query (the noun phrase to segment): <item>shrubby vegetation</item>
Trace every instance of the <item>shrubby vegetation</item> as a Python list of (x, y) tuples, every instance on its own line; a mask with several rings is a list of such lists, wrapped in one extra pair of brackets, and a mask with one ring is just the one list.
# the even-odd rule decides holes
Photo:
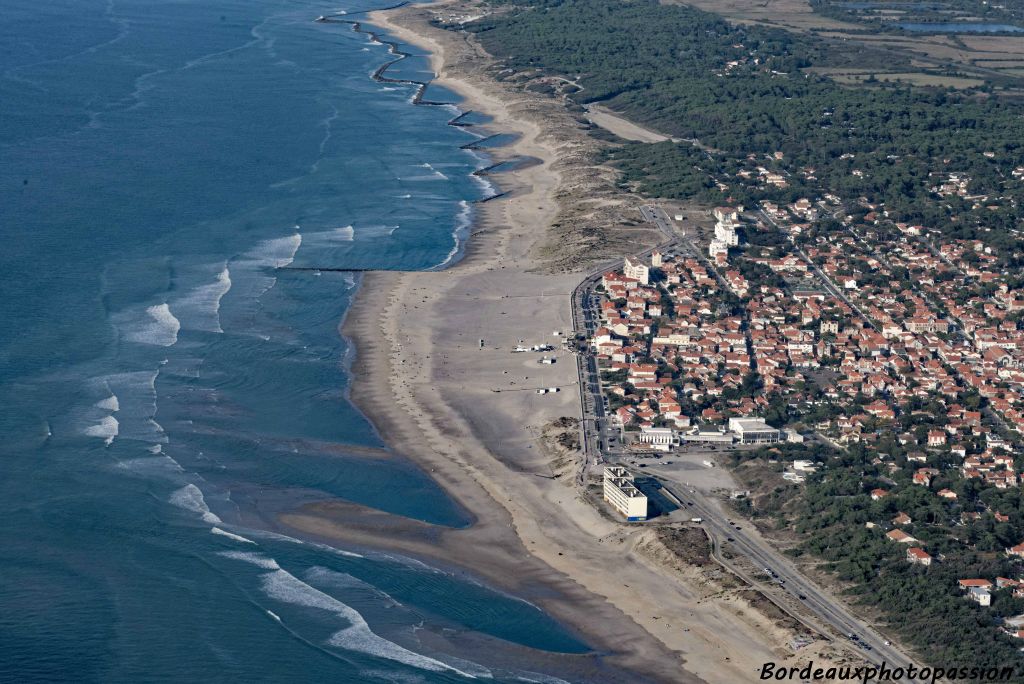
[[(928, 189), (948, 172), (969, 174), (971, 195), (986, 195), (990, 200), (1024, 190), (1010, 172), (1024, 163), (1024, 122), (1018, 105), (984, 93), (892, 85), (849, 87), (800, 69), (841, 59), (821, 39), (760, 27), (733, 26), (713, 14), (685, 6), (661, 5), (654, 0), (521, 0), (465, 27), (509, 67), (518, 71), (538, 70), (576, 79), (583, 88), (573, 96), (580, 103), (603, 103), (676, 138), (699, 140), (704, 150), (687, 143), (629, 144), (608, 154), (624, 173), (624, 181), (653, 196), (721, 201), (727, 197), (749, 203), (762, 199), (786, 201), (830, 191), (845, 199), (884, 203), (892, 219), (924, 224), (958, 237), (1000, 241), (1011, 252), (1017, 241), (1006, 233), (1024, 217), (1024, 208), (1010, 198), (991, 209), (986, 202), (955, 197), (935, 201)], [(780, 189), (739, 179), (736, 172), (760, 166), (787, 175), (788, 187)], [(715, 179), (727, 181), (727, 194), (716, 187)], [(979, 232), (980, 224), (997, 230)]]
[[(895, 85), (845, 86), (801, 70), (845, 60), (817, 37), (758, 27), (732, 26), (713, 14), (650, 0), (496, 0), (496, 12), (466, 26), (506, 68), (518, 73), (559, 75), (581, 86), (571, 95), (579, 104), (602, 103), (683, 142), (614, 145), (606, 157), (623, 171), (623, 183), (658, 197), (753, 203), (763, 199), (786, 202), (831, 192), (843, 199), (856, 219), (871, 210), (866, 204), (883, 205), (892, 220), (925, 224), (958, 238), (980, 238), (994, 246), (1007, 265), (1021, 265), (1021, 245), (1013, 233), (1024, 216), (1018, 200), (1024, 189), (1011, 172), (1024, 164), (1024, 119), (1019, 108), (982, 89), (962, 92)], [(843, 451), (823, 450), (820, 444), (783, 445), (755, 452), (737, 452), (735, 458), (815, 458), (827, 466), (810, 477), (798, 497), (796, 485), (781, 485), (749, 505), (751, 513), (800, 534), (804, 541), (794, 554), (814, 554), (849, 584), (856, 599), (882, 610), (893, 627), (935, 665), (988, 666), (1018, 661), (1017, 647), (997, 630), (1000, 618), (1024, 612), (1024, 604), (1007, 590), (995, 592), (992, 608), (982, 610), (965, 600), (957, 588), (958, 578), (1016, 576), (1002, 549), (1024, 540), (1024, 507), (1019, 490), (1000, 491), (971, 480), (939, 475), (934, 485), (956, 491), (957, 500), (938, 498), (933, 489), (911, 485), (907, 448), (884, 431), (905, 431), (917, 436), (942, 422), (945, 412), (915, 398), (891, 426), (869, 421), (865, 428), (880, 437), (869, 449), (856, 444)], [(813, 387), (810, 406), (794, 406), (776, 398), (765, 416), (774, 425), (824, 422), (844, 412)], [(915, 520), (904, 529), (921, 539), (939, 561), (927, 568), (905, 562), (906, 546), (887, 541), (881, 528), (866, 528), (868, 522), (885, 527), (901, 511)], [(930, 189), (954, 172), (971, 177), (965, 198), (952, 194), (938, 200)], [(731, 398), (759, 395), (762, 379), (752, 371), (730, 392)], [(778, 276), (745, 259), (740, 266), (744, 275), (759, 282)], [(771, 235), (750, 234), (747, 242), (769, 254), (777, 245)], [(787, 186), (768, 185), (758, 179), (764, 171), (783, 175)], [(953, 462), (948, 451), (935, 451), (928, 465), (947, 466)], [(700, 413), (712, 400), (686, 400), (685, 413)], [(959, 401), (972, 411), (982, 405), (979, 395), (965, 393)], [(826, 216), (812, 231), (846, 230)], [(892, 490), (892, 495), (873, 502), (868, 493), (875, 486)], [(988, 510), (978, 521), (961, 522), (961, 513)], [(688, 379), (675, 372), (670, 383), (679, 389)], [(1010, 522), (996, 522), (994, 510), (1010, 516)], [(899, 271), (894, 277), (910, 280), (914, 274)], [(738, 302), (721, 301), (727, 311)], [(869, 403), (861, 395), (853, 405)]]
[[(901, 481), (891, 495), (874, 502), (867, 493), (874, 487), (893, 488), (888, 475), (876, 462), (877, 451), (855, 446), (844, 452), (823, 453), (819, 445), (782, 445), (751, 452), (732, 452), (733, 461), (806, 458), (823, 460), (827, 467), (810, 477), (799, 497), (797, 485), (779, 486), (775, 492), (759, 499), (757, 505), (747, 504), (747, 512), (794, 528), (805, 541), (790, 554), (799, 557), (808, 554), (824, 559), (841, 580), (850, 584), (854, 600), (882, 609), (890, 625), (935, 665), (999, 666), (1018, 661), (1017, 647), (998, 632), (999, 619), (1024, 613), (1024, 600), (1013, 598), (1010, 590), (994, 591), (992, 607), (982, 610), (965, 599), (956, 582), (962, 578), (1016, 577), (1012, 564), (999, 552), (1024, 538), (1024, 513), (1019, 492), (988, 489), (978, 492), (966, 491), (979, 488), (977, 481), (967, 480), (947, 483), (960, 494), (960, 503), (938, 499), (930, 490)], [(927, 568), (905, 562), (906, 545), (888, 541), (879, 528), (869, 529), (866, 524), (890, 520), (901, 512), (908, 514), (914, 522), (901, 528), (923, 541), (940, 561)], [(990, 514), (969, 525), (960, 524), (960, 512), (974, 508), (961, 504), (979, 495), (986, 505), (1010, 517), (1010, 522), (1000, 523)], [(905, 461), (904, 451), (893, 441), (888, 446)]]

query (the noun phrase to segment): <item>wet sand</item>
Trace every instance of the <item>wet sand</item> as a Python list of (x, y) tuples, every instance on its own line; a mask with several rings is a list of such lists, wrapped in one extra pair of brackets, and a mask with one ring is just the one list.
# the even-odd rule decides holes
[[(518, 93), (466, 68), (447, 74), (450, 65), (472, 62), (475, 48), (459, 35), (428, 26), (422, 7), (372, 14), (369, 23), (431, 52), (436, 82), (462, 96), (464, 107), (491, 115), (491, 129), (518, 134), (518, 140), (498, 155), (536, 157), (541, 163), (520, 167), (496, 178), (507, 196), (478, 206), (477, 219), (462, 262), (443, 272), (367, 273), (341, 332), (356, 344), (351, 399), (374, 423), (389, 446), (424, 467), (476, 520), (465, 530), (438, 527), (338, 502), (312, 503), (278, 516), (282, 526), (328, 540), (403, 553), (449, 568), (459, 568), (532, 601), (583, 636), (615, 671), (603, 672), (601, 681), (638, 681), (623, 670), (666, 682), (755, 682), (761, 663), (795, 657), (784, 645), (788, 635), (738, 603), (709, 600), (695, 580), (687, 581), (674, 566), (639, 550), (651, 540), (652, 530), (620, 524), (600, 511), (589, 491), (575, 487), (572, 477), (555, 477), (551, 454), (538, 439), (543, 426), (560, 417), (581, 415), (575, 363), (552, 332), (571, 332), (570, 293), (582, 276), (578, 273), (549, 274), (548, 262), (537, 256), (564, 201), (572, 151), (552, 128), (575, 125), (570, 116), (560, 121), (527, 116), (530, 94)], [(540, 353), (511, 354), (518, 341), (555, 344), (555, 365), (539, 365)], [(561, 387), (559, 393), (538, 395), (535, 387)]]

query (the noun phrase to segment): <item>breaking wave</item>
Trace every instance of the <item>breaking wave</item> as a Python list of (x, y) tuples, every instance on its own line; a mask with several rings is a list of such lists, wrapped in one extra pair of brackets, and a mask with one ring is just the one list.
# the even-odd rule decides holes
[(217, 527), (212, 527), (210, 531), (212, 534), (222, 536), (243, 543), (254, 544), (255, 546), (256, 542), (237, 534), (235, 534)]
[(217, 333), (223, 333), (219, 315), (221, 300), (231, 290), (232, 284), (229, 267), (225, 263), (217, 275), (215, 282), (196, 287), (190, 293), (174, 304), (179, 318), (183, 320), (185, 328)]
[(89, 436), (103, 438), (106, 445), (110, 445), (118, 435), (119, 431), (119, 421), (111, 415), (102, 418), (97, 424), (90, 426), (85, 429), (85, 434)]
[(273, 559), (254, 552), (230, 551), (223, 551), (218, 554), (220, 556), (249, 563), (264, 569), (279, 571), (280, 567), (277, 562)]
[(101, 400), (93, 405), (96, 407), (114, 412), (119, 411), (119, 403), (117, 395), (111, 394), (108, 398)]
[(222, 524), (220, 518), (211, 512), (205, 501), (202, 491), (195, 485), (190, 483), (172, 493), (169, 499), (170, 503), (182, 509), (199, 514), (204, 521), (212, 525), (217, 524)]
[(178, 334), (181, 326), (177, 318), (171, 313), (169, 305), (165, 303), (148, 307), (145, 311), (148, 320), (135, 321), (127, 320), (122, 316), (123, 328), (123, 337), (130, 341), (145, 344), (164, 346), (171, 346), (177, 342)]
[(450, 265), (460, 253), (468, 236), (469, 231), (472, 224), (472, 206), (466, 201), (462, 199), (459, 203), (460, 210), (456, 217), (452, 233), (453, 245), (443, 261), (436, 265), (430, 270), (440, 270), (445, 268)]
[(332, 612), (348, 622), (349, 626), (334, 633), (327, 642), (332, 646), (398, 662), (424, 670), (436, 672), (453, 672), (474, 679), (478, 676), (456, 668), (441, 661), (409, 650), (374, 633), (359, 612), (338, 600), (303, 582), (284, 570), (277, 570), (262, 575), (261, 581), (263, 589), (269, 597), (290, 604)]

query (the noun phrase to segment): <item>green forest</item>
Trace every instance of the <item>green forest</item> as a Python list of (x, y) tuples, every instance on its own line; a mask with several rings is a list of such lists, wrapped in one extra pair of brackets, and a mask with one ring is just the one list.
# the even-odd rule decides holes
[[(817, 37), (758, 27), (733, 26), (715, 15), (689, 7), (659, 4), (654, 0), (528, 0), (509, 5), (499, 2), (500, 11), (465, 26), (503, 66), (519, 72), (536, 70), (575, 79), (582, 89), (573, 96), (580, 104), (600, 103), (676, 138), (699, 140), (706, 152), (687, 143), (629, 144), (609, 151), (608, 158), (622, 169), (624, 183), (652, 196), (720, 201), (726, 198), (713, 179), (726, 181), (729, 195), (738, 201), (787, 200), (827, 191), (849, 200), (860, 198), (885, 206), (894, 220), (921, 223), (960, 237), (989, 239), (985, 226), (1004, 233), (1024, 218), (1024, 211), (1015, 198), (1024, 188), (1011, 172), (1024, 164), (1024, 119), (1020, 106), (983, 91), (966, 92), (892, 84), (848, 86), (800, 70), (806, 67), (851, 60)], [(958, 198), (937, 202), (927, 189), (950, 171), (969, 174), (972, 195), (987, 195), (986, 203)], [(788, 188), (754, 188), (735, 175), (738, 170), (760, 166), (788, 175)]]
[[(798, 531), (805, 541), (791, 554), (799, 558), (807, 553), (825, 560), (841, 580), (850, 584), (853, 600), (884, 610), (888, 623), (930, 662), (938, 666), (957, 663), (989, 667), (1018, 661), (1018, 646), (998, 632), (999, 619), (1024, 613), (1024, 600), (1013, 598), (1010, 589), (993, 592), (993, 606), (983, 610), (965, 599), (956, 582), (962, 578), (1017, 577), (1013, 564), (1000, 552), (1024, 538), (1024, 508), (1019, 492), (982, 488), (976, 480), (943, 480), (939, 486), (948, 486), (959, 494), (955, 502), (937, 498), (928, 488), (912, 485), (908, 475), (891, 476), (879, 463), (878, 454), (884, 450), (892, 462), (905, 464), (907, 453), (894, 438), (870, 448), (857, 444), (844, 451), (823, 452), (818, 446), (788, 445), (751, 452), (733, 452), (734, 463), (756, 460), (806, 458), (821, 461), (827, 466), (809, 478), (800, 497), (796, 485), (781, 486), (755, 505), (747, 501), (747, 513)], [(867, 523), (884, 524), (904, 512), (914, 521), (900, 528), (919, 539), (940, 561), (929, 567), (908, 564), (904, 558), (907, 546), (886, 540), (882, 527), (868, 528)], [(975, 509), (975, 503), (1009, 517), (1009, 522), (998, 522), (990, 511), (978, 520), (964, 524), (959, 514)], [(875, 502), (868, 492), (878, 486), (894, 492)]]
[[(767, 28), (735, 26), (708, 12), (649, 0), (495, 0), (492, 14), (457, 28), (473, 32), (500, 64), (495, 74), (550, 74), (572, 79), (580, 88), (571, 96), (577, 104), (600, 103), (683, 142), (610, 144), (602, 159), (621, 168), (623, 185), (652, 196), (718, 202), (732, 199), (748, 205), (763, 199), (786, 201), (834, 193), (850, 208), (866, 204), (883, 206), (892, 220), (920, 223), (957, 238), (979, 238), (993, 245), (1008, 266), (1021, 266), (1022, 245), (1015, 235), (1024, 214), (1019, 202), (1024, 186), (1012, 171), (1024, 165), (1024, 109), (1002, 98), (989, 85), (968, 92), (890, 84), (843, 85), (805, 71), (807, 67), (847, 63), (854, 58), (817, 38)], [(995, 592), (992, 608), (982, 610), (962, 597), (955, 580), (965, 577), (1017, 576), (1001, 550), (1024, 539), (1024, 508), (1019, 492), (979, 491), (977, 482), (951, 479), (941, 484), (958, 491), (958, 501), (945, 501), (883, 469), (883, 452), (905, 472), (906, 451), (895, 439), (877, 445), (821, 454), (803, 446), (783, 446), (772, 453), (748, 452), (744, 458), (767, 460), (813, 457), (828, 464), (808, 480), (802, 495), (788, 483), (750, 507), (749, 513), (799, 533), (805, 542), (792, 553), (824, 559), (857, 600), (883, 611), (890, 625), (935, 665), (994, 665), (1019, 661), (1018, 645), (998, 632), (999, 618), (1024, 612), (1024, 602), (1007, 590)], [(919, 536), (940, 561), (928, 568), (906, 563), (905, 546), (888, 541), (881, 530), (866, 527), (869, 522), (885, 526), (900, 511), (916, 520), (904, 529)], [(953, 172), (970, 176), (969, 197), (935, 195), (930, 189)], [(1002, 511), (1012, 522), (997, 523), (990, 513), (965, 526), (960, 513), (977, 510)], [(759, 169), (785, 176), (786, 188), (756, 183)], [(872, 502), (869, 490), (895, 480), (897, 494)], [(774, 407), (784, 420), (788, 406)]]

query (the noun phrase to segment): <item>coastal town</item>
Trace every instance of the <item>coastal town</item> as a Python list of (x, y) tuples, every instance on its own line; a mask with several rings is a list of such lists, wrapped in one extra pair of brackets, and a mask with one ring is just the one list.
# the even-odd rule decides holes
[[(871, 470), (862, 470), (851, 496), (864, 501), (864, 529), (902, 552), (905, 562), (925, 572), (962, 554), (999, 556), (1006, 576), (959, 577), (952, 587), (984, 611), (1001, 595), (1012, 610), (1024, 596), (1024, 538), (1008, 537), (1015, 522), (995, 504), (990, 491), (1018, 491), (1020, 484), (1014, 458), (1021, 438), (1014, 428), (1024, 420), (1024, 340), (1019, 325), (1024, 307), (1021, 278), (1006, 272), (997, 252), (977, 240), (948, 240), (923, 226), (891, 222), (879, 206), (846, 211), (836, 197), (779, 206), (767, 200), (757, 207), (728, 206), (709, 210), (715, 225), (700, 249), (678, 213), (671, 222), (680, 239), (642, 258), (626, 257), (620, 267), (604, 272), (592, 290), (596, 316), (583, 345), (599, 370), (602, 413), (611, 429), (596, 440), (600, 459), (620, 464), (605, 466), (604, 499), (627, 521), (643, 521), (658, 514), (638, 511), (640, 492), (623, 463), (672, 458), (698, 449), (713, 458), (702, 463), (711, 469), (728, 452), (734, 465), (755, 448), (769, 455), (780, 482), (797, 488), (809, 478), (827, 479), (837, 455), (854, 448), (870, 455)], [(1024, 638), (1024, 615), (1003, 620), (998, 631), (1012, 638)], [(1003, 541), (994, 548), (983, 532), (994, 528)]]
[[(911, 95), (832, 81), (824, 74), (857, 60), (894, 58), (892, 52), (853, 55), (819, 39), (723, 23), (709, 14), (665, 4), (569, 3), (507, 6), (463, 2), (428, 13), (428, 25), (455, 34), (452, 44), (473, 57), (453, 71), (464, 81), (482, 52), (497, 56), (487, 72), (502, 84), (501, 97), (483, 102), (522, 124), (541, 164), (526, 175), (556, 171), (550, 188), (533, 178), (481, 212), (498, 231), (473, 234), (487, 246), (433, 284), (442, 292), (433, 299), (407, 283), (385, 308), (403, 341), (389, 353), (407, 367), (435, 369), (422, 380), (396, 380), (398, 404), (420, 407), (402, 444), (444, 445), (425, 461), (440, 472), (449, 458), (494, 494), (501, 519), (539, 559), (600, 595), (685, 660), (683, 668), (709, 680), (741, 681), (769, 648), (797, 660), (819, 653), (835, 661), (873, 664), (958, 661), (1006, 666), (1024, 643), (1024, 516), (1014, 455), (1019, 447), (1024, 350), (1018, 350), (1021, 284), (1014, 271), (1020, 159), (1003, 134), (1020, 115), (991, 106), (990, 93)], [(413, 347), (415, 322), (434, 333), (431, 354)], [(939, 108), (956, 109), (945, 136), (929, 125)], [(689, 58), (666, 64), (660, 48), (682, 46)], [(716, 624), (701, 640), (689, 632), (706, 619)], [(460, 453), (474, 438), (484, 443), (469, 459)]]
[(61, 4), (13, 0), (4, 4), (0, 188), (7, 226), (0, 338), (4, 493), (0, 529), (0, 682), (540, 682), (562, 684), (743, 684), (757, 682), (1024, 682), (1024, 15), (1024, 1), (952, 0), (451, 0), (369, 3), (84, 0)]

